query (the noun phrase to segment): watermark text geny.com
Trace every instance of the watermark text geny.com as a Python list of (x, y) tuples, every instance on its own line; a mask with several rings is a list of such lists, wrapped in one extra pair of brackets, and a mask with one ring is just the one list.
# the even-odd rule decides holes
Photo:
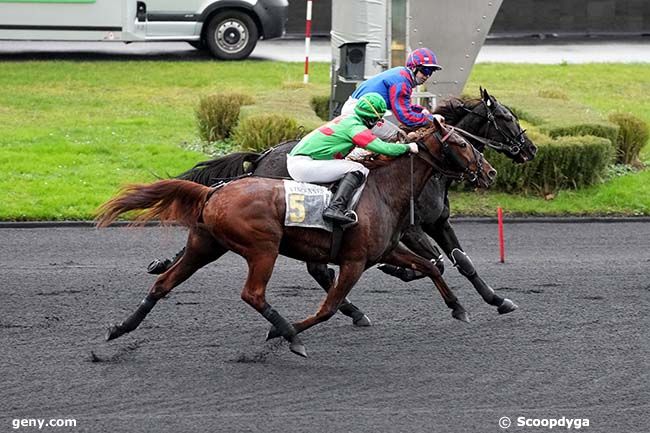
[(14, 429), (27, 428), (31, 427), (32, 428), (36, 427), (40, 430), (44, 427), (51, 427), (55, 428), (60, 427), (76, 427), (76, 419), (12, 419), (12, 428)]
[[(589, 427), (589, 419), (575, 418), (568, 418), (564, 417), (558, 418), (529, 418), (522, 416), (516, 418), (514, 425), (517, 427), (529, 427), (553, 429), (553, 428), (574, 429), (580, 429), (584, 427)], [(509, 429), (513, 424), (512, 420), (508, 417), (503, 416), (499, 419), (498, 424), (503, 429)]]

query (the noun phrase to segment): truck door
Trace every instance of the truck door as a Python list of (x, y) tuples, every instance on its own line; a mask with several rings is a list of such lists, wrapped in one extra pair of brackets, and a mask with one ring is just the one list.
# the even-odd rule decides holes
[(146, 36), (148, 40), (181, 39), (185, 39), (199, 34), (199, 24), (198, 26), (199, 11), (205, 0), (186, 0), (182, 1), (174, 0), (143, 0), (146, 5), (147, 19)]
[(18, 2), (10, 2), (3, 0), (0, 4), (0, 39), (23, 40), (102, 40), (121, 39), (125, 10), (128, 0), (66, 0), (66, 2), (44, 2), (40, 0), (22, 0)]

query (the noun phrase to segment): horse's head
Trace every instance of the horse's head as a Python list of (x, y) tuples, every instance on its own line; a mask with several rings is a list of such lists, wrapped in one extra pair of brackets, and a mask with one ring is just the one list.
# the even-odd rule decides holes
[(489, 94), (487, 90), (480, 88), (481, 96), (480, 102), (471, 111), (472, 114), (482, 117), (485, 122), (484, 128), (480, 135), (488, 139), (486, 144), (497, 151), (504, 154), (515, 162), (520, 163), (524, 163), (533, 159), (538, 149), (528, 137), (522, 128), (516, 115), (506, 106), (498, 102), (496, 98)]
[(483, 156), (480, 152), (451, 127), (443, 125), (435, 118), (432, 126), (409, 134), (409, 138), (417, 141), (420, 146), (420, 156), (445, 176), (458, 180), (464, 180), (481, 187), (487, 187), (495, 180), (497, 172)]
[(517, 163), (523, 163), (531, 160), (536, 156), (537, 148), (527, 136), (522, 128), (516, 115), (506, 106), (502, 104), (485, 90), (480, 88), (481, 98), (467, 101), (452, 97), (436, 107), (435, 112), (444, 116), (447, 122), (457, 127), (461, 133), (465, 133), (466, 137), (471, 139), (473, 143), (482, 153), (486, 145), (505, 155)]

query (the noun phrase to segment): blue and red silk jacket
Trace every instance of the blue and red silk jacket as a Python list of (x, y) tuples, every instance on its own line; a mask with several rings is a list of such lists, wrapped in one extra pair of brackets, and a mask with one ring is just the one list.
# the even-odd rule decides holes
[(376, 92), (380, 94), (386, 102), (388, 110), (391, 110), (398, 120), (403, 124), (410, 127), (422, 126), (432, 122), (432, 115), (422, 114), (423, 107), (416, 104), (412, 104), (410, 101), (413, 89), (416, 85), (413, 73), (407, 67), (395, 67), (377, 75), (360, 84), (351, 97), (357, 99), (370, 92)]

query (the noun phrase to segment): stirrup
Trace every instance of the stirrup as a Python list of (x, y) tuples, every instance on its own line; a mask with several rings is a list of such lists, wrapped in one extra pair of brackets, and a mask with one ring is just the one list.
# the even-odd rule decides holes
[(357, 213), (353, 210), (346, 210), (348, 211), (344, 212), (345, 216), (352, 218), (355, 220), (348, 223), (342, 223), (342, 227), (345, 228), (353, 226), (357, 224), (358, 222), (358, 217)]
[(356, 213), (352, 212), (350, 215), (350, 211), (343, 211), (335, 210), (335, 215), (326, 215), (326, 212), (323, 213), (323, 219), (339, 226), (344, 227), (348, 226), (352, 224), (356, 224), (358, 219)]

